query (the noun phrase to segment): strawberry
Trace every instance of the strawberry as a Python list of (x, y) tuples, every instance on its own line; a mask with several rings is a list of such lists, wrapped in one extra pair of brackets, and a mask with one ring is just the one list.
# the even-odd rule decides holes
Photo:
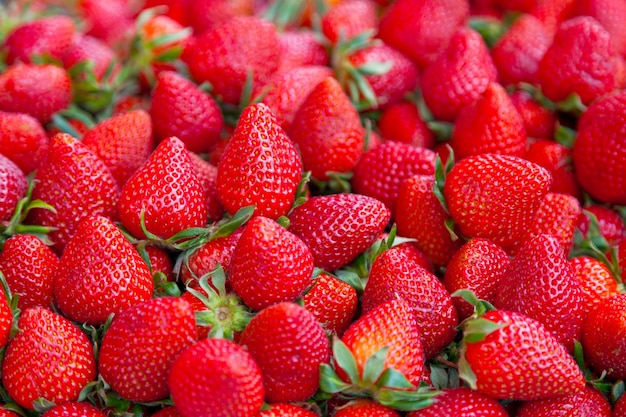
[(361, 124), (357, 111), (335, 78), (327, 77), (316, 86), (300, 106), (287, 133), (298, 147), (302, 158), (304, 170), (311, 171), (311, 175), (315, 180), (327, 181), (332, 173), (347, 173), (355, 167), (364, 150), (365, 138), (365, 131)]
[(378, 35), (384, 42), (406, 54), (417, 64), (420, 69), (424, 69), (433, 62), (451, 40), (456, 29), (464, 24), (469, 16), (469, 4), (462, 0), (456, 0), (446, 3), (434, 3), (427, 0), (399, 0), (389, 6), (380, 21)]
[(414, 240), (410, 239), (409, 240), (401, 243), (394, 243), (394, 247), (399, 251), (405, 252), (407, 256), (413, 259), (419, 265), (423, 268), (432, 273), (435, 273), (435, 270), (434, 266), (428, 257), (419, 249)]
[(584, 303), (588, 310), (596, 304), (601, 303), (605, 299), (620, 293), (620, 286), (615, 278), (605, 264), (594, 258), (587, 256), (577, 256), (568, 260), (581, 286)]
[(452, 238), (446, 224), (450, 217), (434, 193), (435, 175), (414, 175), (406, 180), (402, 185), (398, 193), (395, 216), (399, 236), (415, 239), (415, 245), (437, 266), (446, 266), (453, 255), (462, 245), (461, 240)]
[(463, 235), (470, 237), (482, 237), (490, 240), (506, 249), (524, 236), (532, 223), (543, 198), (551, 185), (551, 177), (547, 170), (535, 164), (514, 156), (487, 154), (483, 154), (463, 159), (453, 166), (446, 178), (443, 193), (451, 216), (458, 225)]
[(91, 129), (83, 136), (82, 141), (85, 146), (90, 149), (108, 166), (121, 189), (134, 172), (147, 160), (154, 148), (154, 144), (152, 124), (150, 117), (144, 110), (135, 110), (127, 113), (120, 114), (104, 120)]
[(564, 347), (541, 323), (522, 314), (501, 310), (490, 310), (479, 318), (468, 321), (465, 325), (459, 365), (459, 374), (469, 387), (495, 399), (529, 400), (562, 396), (579, 392), (584, 388), (584, 377), (580, 369)]
[(316, 277), (313, 285), (305, 294), (302, 299), (304, 307), (312, 313), (320, 323), (326, 332), (341, 336), (350, 324), (355, 316), (357, 311), (358, 297), (356, 290), (349, 284), (327, 273), (322, 273)]
[(189, 254), (182, 265), (181, 274), (182, 282), (186, 282), (193, 278), (197, 279), (210, 272), (219, 264), (223, 267), (224, 271), (228, 272), (233, 254), (237, 243), (244, 228), (239, 228), (229, 235), (215, 238), (210, 240)]
[(381, 136), (387, 140), (396, 141), (410, 144), (414, 146), (432, 149), (435, 144), (435, 136), (429, 129), (427, 124), (420, 116), (417, 106), (412, 102), (402, 101), (388, 106), (382, 110), (378, 124)]
[[(0, 111), (4, 111), (29, 114), (43, 124), (49, 122), (54, 114), (69, 107), (72, 100), (71, 79), (65, 70), (53, 65), (35, 65), (19, 63), (11, 66), (0, 75)], [(42, 101), (42, 97), (47, 98)]]
[(590, 227), (590, 215), (593, 215), (597, 221), (600, 234), (601, 234), (610, 246), (616, 246), (626, 239), (626, 225), (618, 213), (611, 208), (596, 204), (593, 204), (585, 207), (579, 217), (577, 225), (584, 237), (589, 237)]
[(503, 406), (494, 399), (475, 391), (465, 387), (458, 388), (450, 388), (442, 390), (440, 394), (435, 397), (435, 403), (431, 406), (422, 410), (408, 412), (407, 417), (424, 417), (449, 416), (466, 416), (470, 415), (474, 417), (507, 417), (508, 414)]
[(621, 353), (626, 349), (625, 345), (626, 339), (626, 294), (619, 294), (610, 297), (595, 305), (589, 312), (583, 325), (582, 334), (582, 344), (586, 358), (591, 368), (599, 374), (606, 370), (606, 377), (611, 380), (618, 380), (626, 378), (626, 367)]
[(414, 175), (434, 175), (436, 154), (429, 149), (417, 147), (397, 141), (387, 141), (364, 153), (354, 169), (354, 174), (351, 182), (355, 193), (371, 196), (381, 201), (394, 213), (400, 188), (406, 180)]
[(540, 234), (523, 243), (519, 250), (513, 258), (509, 267), (501, 278), (497, 290), (494, 305), (498, 308), (520, 313), (540, 322), (552, 333), (554, 337), (571, 351), (574, 346), (574, 340), (580, 340), (580, 337), (585, 310), (581, 286), (568, 262), (562, 246), (558, 239), (550, 235)]
[(52, 295), (53, 283), (59, 267), (59, 258), (42, 240), (35, 236), (26, 234), (20, 234), (10, 237), (5, 243), (3, 249), (0, 253), (0, 269), (12, 294), (18, 295), (18, 308), (23, 311), (27, 308), (36, 306), (50, 308), (53, 300)]
[(333, 46), (341, 41), (346, 41), (355, 37), (368, 30), (374, 31), (378, 26), (378, 17), (375, 3), (371, 0), (348, 0), (340, 3), (331, 8), (322, 16), (321, 23), (321, 30), (323, 34)]
[(362, 309), (365, 314), (386, 301), (400, 298), (406, 301), (413, 311), (426, 360), (434, 357), (453, 340), (457, 333), (455, 327), (458, 323), (458, 316), (451, 297), (443, 285), (435, 275), (422, 267), (406, 252), (393, 247), (381, 253), (373, 262), (367, 283), (362, 296)]
[(19, 417), (20, 415), (15, 412), (5, 408), (0, 408), (0, 417)]
[(257, 417), (318, 417), (319, 415), (313, 411), (293, 404), (285, 403), (276, 403), (274, 404), (269, 404), (269, 407), (263, 410), (259, 413)]
[(200, 35), (226, 22), (232, 18), (242, 15), (247, 16), (253, 15), (255, 11), (255, 2), (252, 0), (230, 0), (226, 1), (216, 0), (187, 0), (185, 6), (185, 12), (184, 14), (185, 20), (193, 29), (195, 34)]
[[(111, 76), (118, 74), (121, 69), (119, 63), (115, 62), (117, 57), (115, 51), (108, 45), (100, 39), (87, 35), (77, 34), (70, 45), (66, 48), (61, 58), (62, 63), (64, 68), (71, 74), (81, 65), (86, 64), (94, 76), (96, 81), (106, 81), (106, 76), (109, 70)], [(81, 74), (77, 80), (83, 80), (85, 75)]]
[(137, 251), (112, 221), (102, 216), (91, 215), (85, 218), (78, 226), (74, 234), (68, 243), (60, 259), (59, 271), (55, 278), (53, 293), (58, 307), (66, 317), (78, 322), (84, 322), (94, 325), (103, 324), (111, 313), (117, 314), (152, 297), (153, 285), (152, 276), (146, 264)]
[(121, 396), (132, 401), (147, 402), (161, 400), (169, 395), (167, 380), (170, 369), (176, 357), (195, 342), (196, 330), (193, 309), (187, 301), (178, 297), (162, 297), (147, 300), (125, 310), (115, 317), (103, 338), (99, 353), (98, 369), (103, 379)]
[(8, 158), (0, 153), (0, 222), (4, 222), (10, 219), (17, 207), (18, 202), (26, 195), (28, 184), (26, 176), (18, 166)]
[(196, 153), (190, 152), (189, 154), (192, 164), (197, 175), (205, 192), (209, 221), (216, 222), (223, 218), (224, 211), (217, 194), (217, 167), (206, 160)]
[[(320, 373), (320, 365), (328, 363), (330, 359), (330, 343), (323, 329), (313, 314), (304, 308), (292, 302), (281, 302), (265, 308), (254, 316), (241, 335), (240, 343), (253, 357), (261, 369), (266, 400), (270, 402), (282, 402), (305, 401), (315, 393), (319, 387)], [(293, 361), (292, 357), (297, 357), (298, 361)]]
[[(465, 289), (471, 290), (480, 299), (491, 303), (495, 301), (497, 288), (503, 275), (506, 271), (510, 264), (509, 257), (501, 247), (486, 239), (478, 238), (473, 238), (463, 245), (453, 256), (447, 265), (443, 279), (444, 286), (451, 294), (458, 290)], [(454, 297), (453, 302), (458, 313), (460, 322), (473, 314), (473, 307), (464, 300), (458, 297)]]
[(617, 91), (596, 100), (579, 119), (577, 134), (572, 153), (576, 177), (584, 190), (590, 194), (593, 198), (603, 202), (619, 204), (626, 204), (626, 147), (624, 147), (624, 129), (623, 116), (626, 112), (626, 93), (622, 91)]
[(576, 1), (574, 0), (562, 0), (548, 1), (538, 0), (540, 1), (535, 1), (528, 13), (536, 17), (543, 25), (547, 30), (549, 34), (553, 37), (559, 26), (563, 22), (573, 17), (575, 13)]
[(27, 114), (21, 113), (12, 113), (0, 111), (0, 131), (2, 134), (0, 137), (0, 153), (11, 160), (27, 175), (31, 173), (40, 166), (43, 161), (47, 156), (49, 140), (44, 129), (38, 120)]
[(51, 139), (48, 157), (35, 173), (35, 185), (32, 198), (41, 200), (54, 207), (55, 211), (40, 209), (33, 209), (29, 216), (29, 223), (58, 228), (48, 235), (54, 243), (53, 249), (60, 254), (81, 221), (89, 215), (100, 215), (110, 218), (117, 218), (117, 208), (120, 192), (115, 180), (106, 164), (81, 142), (67, 134), (57, 134)]
[(42, 414), (42, 417), (105, 417), (108, 415), (103, 411), (86, 402), (75, 402), (68, 402), (58, 405), (52, 407)]
[(175, 406), (170, 406), (164, 408), (157, 412), (152, 415), (154, 417), (182, 417), (182, 415)]
[(135, 237), (145, 237), (141, 224), (142, 216), (147, 231), (162, 238), (168, 238), (188, 228), (205, 226), (208, 218), (205, 195), (184, 143), (176, 137), (170, 137), (160, 143), (147, 160), (127, 181), (122, 189), (119, 206), (119, 213), (122, 224)]
[(156, 139), (160, 141), (171, 136), (175, 136), (185, 143), (186, 147), (192, 152), (199, 153), (207, 152), (219, 138), (224, 123), (221, 111), (214, 99), (189, 80), (174, 71), (164, 71), (158, 74), (158, 81), (152, 92), (150, 113), (154, 126), (154, 132)]
[(542, 105), (531, 96), (529, 92), (522, 90), (516, 90), (510, 94), (511, 101), (520, 115), (523, 121), (526, 133), (529, 138), (542, 139), (553, 138), (557, 121), (555, 112)]
[(534, 163), (548, 170), (552, 176), (553, 180), (550, 191), (554, 193), (559, 193), (568, 194), (580, 200), (583, 196), (575, 174), (572, 159), (572, 150), (556, 142), (546, 139), (539, 139), (532, 142), (528, 147), (525, 154), (524, 159)]
[(600, 417), (609, 417), (613, 416), (610, 404), (604, 396), (596, 389), (587, 384), (582, 391), (572, 394), (566, 396), (539, 400), (527, 401), (517, 405), (515, 417), (546, 417), (563, 415), (573, 410), (580, 415), (586, 415)]
[(277, 73), (288, 71), (291, 69), (302, 66), (329, 66), (329, 54), (315, 32), (302, 27), (297, 30), (286, 30), (279, 33), (279, 46), (281, 54), (281, 60)]
[(247, 78), (252, 78), (252, 87), (258, 87), (266, 84), (269, 78), (278, 68), (280, 60), (277, 29), (273, 24), (258, 17), (246, 16), (236, 16), (222, 24), (200, 35), (191, 48), (187, 61), (191, 75), (198, 82), (208, 81), (212, 87), (212, 92), (218, 100), (231, 104), (240, 104)]
[[(17, 324), (20, 330), (7, 346), (2, 363), (2, 380), (3, 386), (10, 397), (23, 408), (33, 410), (38, 399), (43, 398), (56, 404), (77, 400), (82, 389), (96, 378), (96, 364), (93, 348), (87, 336), (77, 327), (64, 317), (47, 309), (36, 307), (24, 310)], [(61, 385), (59, 377), (64, 381)]]
[(29, 63), (36, 57), (61, 58), (66, 49), (70, 46), (76, 29), (73, 21), (70, 17), (61, 15), (55, 15), (55, 16), (43, 17), (30, 21), (21, 23), (8, 34), (5, 38), (3, 48), (6, 52), (6, 63), (12, 64), (18, 61)]
[(182, 417), (194, 417), (204, 415), (227, 417), (256, 417), (264, 403), (264, 391), (261, 370), (249, 352), (241, 346), (229, 340), (214, 338), (208, 338), (198, 342), (181, 353), (175, 360), (168, 378), (168, 384), (174, 404)]
[(312, 284), (313, 262), (313, 257), (310, 250), (303, 241), (273, 220), (262, 216), (256, 216), (247, 223), (235, 247), (230, 263), (228, 281), (232, 288), (248, 307), (258, 311), (278, 302), (287, 301), (293, 301), (302, 296), (304, 290)]
[(626, 33), (621, 23), (626, 17), (626, 6), (623, 2), (611, 0), (580, 0), (576, 2), (576, 14), (584, 16), (591, 16), (597, 20), (607, 31), (611, 36), (611, 42), (614, 50), (620, 55), (624, 56), (626, 52)]
[[(424, 69), (420, 81), (424, 101), (435, 118), (445, 121), (453, 121), (457, 116), (462, 108), (470, 104), (480, 96), (490, 83), (495, 82), (497, 77), (497, 72), (490, 55), (487, 46), (481, 36), (475, 31), (469, 28), (463, 27), (456, 30), (452, 36), (448, 45), (442, 53), (436, 57), (434, 61)], [(437, 22), (438, 26), (442, 22)]]
[(365, 399), (355, 399), (338, 408), (336, 412), (332, 415), (335, 417), (398, 417), (400, 416), (399, 412), (389, 407), (380, 404), (372, 400), (363, 398)]
[(0, 349), (5, 347), (9, 341), (13, 329), (14, 319), (15, 300), (14, 300), (10, 290), (4, 289), (0, 294)]
[(335, 194), (333, 195), (312, 197), (304, 203), (295, 208), (289, 215), (290, 225), (288, 230), (304, 241), (311, 251), (315, 266), (330, 272), (346, 265), (371, 246), (384, 230), (390, 219), (390, 212), (382, 202), (371, 197), (355, 194)]
[(450, 144), (454, 150), (455, 155), (459, 160), (474, 155), (485, 153), (490, 153), (515, 156), (520, 157), (524, 156), (527, 138), (522, 119), (509, 97), (503, 86), (498, 83), (490, 83), (482, 94), (472, 103), (460, 110), (456, 118)]
[(287, 214), (295, 199), (297, 190), (302, 174), (302, 164), (296, 148), (287, 136), (268, 107), (264, 103), (249, 105), (241, 115), (234, 132), (218, 164), (217, 187), (218, 198), (226, 211), (232, 215), (238, 210), (249, 205), (255, 205), (255, 215), (263, 216), (275, 219)]
[(615, 404), (614, 406), (613, 413), (613, 417), (622, 417), (626, 416), (626, 396), (622, 394), (622, 395)]
[(618, 64), (618, 56), (612, 48), (610, 35), (594, 18), (587, 16), (581, 16), (567, 20), (560, 24), (552, 42), (539, 64), (538, 73), (538, 78), (543, 94), (552, 101), (558, 102), (567, 99), (570, 94), (577, 94), (584, 105), (589, 105), (592, 101), (616, 88), (617, 84), (616, 75)]

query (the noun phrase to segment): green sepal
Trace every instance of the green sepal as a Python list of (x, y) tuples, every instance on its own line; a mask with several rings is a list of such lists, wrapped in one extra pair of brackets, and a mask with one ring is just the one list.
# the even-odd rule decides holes
[(279, 30), (283, 30), (289, 26), (299, 23), (302, 19), (305, 8), (307, 2), (300, 0), (273, 0), (269, 5), (263, 15), (263, 19), (273, 22)]
[(377, 387), (382, 388), (391, 388), (403, 390), (414, 390), (416, 387), (412, 384), (410, 382), (403, 373), (393, 368), (387, 368), (382, 374), (376, 384)]
[(55, 403), (42, 397), (39, 398), (33, 402), (33, 408), (36, 412), (40, 413), (44, 413), (48, 410), (56, 405)]
[(477, 343), (483, 341), (490, 334), (498, 330), (508, 326), (508, 323), (496, 323), (490, 320), (479, 317), (469, 320), (465, 325), (463, 335), (463, 340), (467, 343)]
[(586, 111), (587, 107), (583, 104), (580, 96), (576, 93), (572, 93), (564, 100), (556, 103), (557, 109), (563, 112), (571, 114), (575, 116), (575, 117), (579, 117)]
[(572, 355), (578, 366), (585, 376), (585, 380), (590, 381), (593, 379), (593, 375), (591, 371), (586, 366), (583, 348), (581, 343), (577, 340), (574, 340), (574, 347)]
[(613, 404), (619, 400), (624, 394), (626, 390), (626, 386), (625, 381), (622, 380), (618, 381), (612, 386), (611, 391), (611, 399), (613, 403)]
[(435, 135), (437, 142), (448, 142), (452, 136), (454, 128), (454, 124), (447, 122), (440, 121), (436, 120), (426, 122), (427, 126), (431, 132)]
[(377, 391), (374, 396), (375, 400), (381, 404), (400, 411), (409, 411), (420, 410), (428, 407), (434, 403), (436, 396), (440, 394), (440, 391), (431, 390), (429, 389), (408, 390), (386, 389), (384, 388)]
[(297, 186), (295, 195), (294, 202), (291, 207), (289, 213), (291, 213), (294, 209), (302, 204), (308, 200), (307, 189), (308, 191), (308, 185), (311, 180), (311, 171), (306, 171), (302, 173), (302, 177)]
[(333, 272), (333, 276), (344, 282), (348, 284), (355, 289), (358, 293), (362, 293), (364, 289), (363, 283), (361, 279), (357, 273), (348, 269), (339, 269)]
[(222, 220), (224, 221), (219, 222), (215, 230), (211, 234), (211, 241), (222, 237), (229, 236), (236, 230), (252, 218), (253, 214), (255, 210), (255, 206), (251, 205), (244, 207), (240, 208), (232, 217)]
[(452, 169), (454, 165), (454, 154), (452, 148), (447, 145), (449, 148), (449, 156), (445, 164), (442, 162), (441, 158), (438, 154), (435, 159), (435, 179), (433, 188), (433, 192), (444, 209), (445, 213), (449, 213), (448, 206), (444, 194), (444, 188), (447, 176)]
[(357, 385), (361, 380), (358, 370), (356, 360), (353, 354), (347, 346), (342, 340), (335, 336), (333, 340), (332, 348), (335, 365), (343, 370), (347, 375), (349, 380), (353, 385)]
[(462, 347), (460, 356), (458, 362), (459, 378), (463, 380), (468, 387), (474, 390), (478, 389), (477, 388), (477, 377), (466, 358), (464, 352), (464, 347)]
[(281, 226), (286, 229), (288, 229), (290, 224), (290, 220), (289, 219), (287, 216), (281, 216), (275, 220)]
[(379, 379), (383, 373), (385, 367), (385, 363), (389, 349), (389, 347), (385, 346), (380, 349), (371, 356), (368, 359), (364, 366), (362, 380), (366, 383), (370, 383), (375, 384)]
[(572, 149), (575, 142), (577, 133), (576, 130), (566, 126), (561, 123), (557, 123), (554, 134), (554, 140), (558, 143), (568, 148), (568, 149)]
[(452, 293), (450, 297), (460, 297), (474, 307), (474, 312), (473, 317), (481, 317), (488, 311), (496, 310), (492, 304), (485, 300), (478, 299), (478, 298), (473, 291), (466, 289), (461, 289)]
[(368, 62), (363, 64), (356, 67), (355, 68), (358, 72), (366, 76), (379, 75), (383, 75), (390, 71), (394, 64), (390, 61), (386, 61), (384, 62)]
[(324, 363), (320, 365), (320, 390), (325, 393), (334, 394), (346, 391), (352, 386), (341, 379), (330, 365)]
[(146, 47), (153, 49), (162, 46), (179, 42), (186, 39), (190, 37), (192, 33), (192, 29), (189, 27), (187, 27), (182, 29), (175, 32), (162, 34), (150, 40), (145, 43)]
[(497, 19), (486, 17), (476, 17), (476, 16), (469, 19), (468, 23), (471, 28), (480, 34), (488, 47), (492, 48), (506, 31), (508, 28), (505, 21), (501, 19)]

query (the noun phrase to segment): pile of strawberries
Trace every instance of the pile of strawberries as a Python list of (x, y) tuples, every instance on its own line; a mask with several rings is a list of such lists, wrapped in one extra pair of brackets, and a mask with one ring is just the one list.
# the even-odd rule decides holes
[(143, 0), (15, 0), (0, 8), (0, 280), (4, 290), (0, 297), (0, 416), (309, 417), (533, 416), (626, 417), (626, 292), (622, 279), (626, 257), (626, 8), (625, 0)]

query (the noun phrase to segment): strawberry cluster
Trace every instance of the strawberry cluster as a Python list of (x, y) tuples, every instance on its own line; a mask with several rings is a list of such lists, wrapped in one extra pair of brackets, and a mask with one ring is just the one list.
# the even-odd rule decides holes
[(626, 1), (620, 0), (14, 0), (0, 4), (0, 378), (0, 417), (118, 416), (191, 417), (470, 417), (626, 417), (626, 290), (622, 281), (626, 252)]

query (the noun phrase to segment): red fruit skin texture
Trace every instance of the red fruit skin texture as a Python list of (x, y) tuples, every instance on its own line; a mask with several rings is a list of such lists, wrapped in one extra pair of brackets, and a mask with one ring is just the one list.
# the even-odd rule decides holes
[(535, 101), (529, 93), (523, 90), (517, 90), (510, 94), (511, 101), (520, 115), (523, 121), (525, 130), (528, 138), (543, 139), (553, 138), (557, 119), (555, 113), (549, 109), (541, 105), (539, 102)]
[(503, 406), (496, 400), (471, 389), (463, 387), (457, 388), (450, 388), (442, 390), (441, 394), (437, 395), (433, 405), (421, 410), (412, 411), (407, 413), (407, 417), (427, 417), (450, 416), (496, 417), (508, 417), (508, 414)]
[(211, 416), (218, 417), (256, 417), (264, 403), (264, 391), (261, 370), (249, 352), (239, 345), (225, 339), (209, 338), (200, 341), (181, 353), (175, 361), (168, 379), (169, 388), (175, 405), (183, 417)]
[(261, 103), (248, 106), (243, 112), (231, 137), (218, 163), (217, 188), (218, 197), (225, 210), (232, 215), (238, 210), (249, 205), (255, 205), (255, 215), (268, 217), (274, 219), (287, 214), (295, 199), (297, 188), (302, 175), (302, 162), (294, 145), (279, 124), (267, 105)]
[(8, 297), (3, 293), (1, 298), (0, 296), (0, 348), (4, 348), (8, 343), (13, 322), (13, 312), (9, 303)]
[(596, 100), (579, 119), (577, 137), (572, 152), (576, 177), (583, 189), (595, 199), (601, 202), (619, 204), (626, 204), (626, 92), (619, 90)]
[(57, 15), (35, 19), (29, 22), (24, 22), (20, 24), (7, 35), (4, 41), (3, 48), (6, 52), (6, 61), (9, 65), (17, 62), (32, 63), (32, 58), (46, 56), (53, 58), (59, 59), (70, 45), (76, 29), (73, 21), (69, 16)]
[(10, 159), (27, 175), (33, 172), (43, 161), (47, 155), (49, 144), (49, 140), (44, 129), (37, 119), (25, 113), (13, 113), (1, 111), (0, 114), (0, 153)]
[(303, 307), (291, 302), (282, 302), (266, 308), (257, 314), (250, 322), (241, 334), (240, 343), (253, 357), (261, 369), (266, 400), (270, 402), (288, 402), (305, 401), (315, 393), (319, 387), (320, 373), (320, 365), (330, 361), (330, 342), (323, 329), (313, 314)]
[(378, 26), (378, 18), (376, 6), (374, 2), (370, 0), (350, 0), (338, 3), (327, 11), (321, 19), (321, 29), (323, 34), (331, 44), (336, 45), (340, 40), (344, 42), (357, 36), (368, 30), (376, 30)]
[(163, 274), (166, 280), (172, 282), (176, 280), (176, 278), (173, 270), (174, 266), (168, 252), (160, 247), (156, 246), (147, 246), (145, 247), (148, 257), (150, 270), (153, 276), (158, 273)]
[(0, 154), (0, 221), (5, 221), (10, 220), (16, 208), (19, 201), (25, 196), (28, 185), (26, 176), (16, 164), (4, 155)]
[(451, 216), (458, 225), (462, 234), (468, 237), (482, 237), (490, 240), (506, 249), (524, 236), (531, 225), (544, 196), (548, 191), (552, 181), (549, 171), (535, 164), (513, 156), (489, 154), (481, 154), (461, 160), (452, 169), (447, 176), (444, 188), (444, 195)]
[(168, 238), (185, 229), (205, 226), (208, 219), (208, 215), (204, 191), (192, 164), (188, 151), (182, 141), (175, 137), (170, 137), (160, 143), (147, 160), (127, 181), (122, 189), (119, 207), (119, 213), (122, 224), (135, 237), (145, 237), (141, 224), (141, 215), (143, 210), (146, 229), (159, 237)]
[(612, 275), (607, 266), (597, 259), (587, 256), (577, 256), (579, 257), (570, 258), (569, 262), (573, 269), (576, 276), (579, 280), (585, 305), (588, 311), (597, 304), (602, 302), (606, 299), (620, 293), (617, 281)]
[(329, 62), (329, 54), (314, 32), (300, 27), (299, 30), (286, 30), (279, 33), (278, 44), (280, 51), (281, 60), (277, 73), (283, 72), (301, 66), (328, 66)]
[(610, 35), (594, 18), (587, 16), (580, 16), (568, 20), (560, 24), (552, 42), (539, 64), (538, 77), (541, 88), (546, 97), (554, 101), (561, 101), (566, 99), (570, 94), (575, 93), (579, 95), (583, 104), (588, 105), (597, 98), (615, 89), (617, 85), (616, 75), (618, 66), (618, 56), (612, 48)]
[[(116, 53), (111, 47), (99, 39), (86, 35), (75, 35), (73, 41), (61, 56), (61, 60), (65, 69), (69, 71), (77, 64), (87, 62), (93, 66), (92, 70), (96, 80), (102, 81), (111, 64), (113, 64), (113, 69), (111, 75), (115, 75), (119, 73), (120, 67), (116, 60)], [(85, 76), (80, 75), (79, 79)]]
[[(6, 391), (15, 402), (25, 409), (34, 410), (33, 402), (41, 397), (58, 404), (77, 400), (82, 388), (96, 378), (96, 364), (92, 345), (86, 334), (64, 317), (47, 309), (37, 307), (24, 310), (17, 324), (21, 331), (12, 339), (7, 347), (2, 364), (2, 382)], [(63, 378), (63, 384), (59, 384), (59, 378)]]
[(600, 233), (607, 241), (610, 246), (618, 246), (626, 237), (626, 225), (619, 214), (612, 208), (597, 204), (593, 204), (584, 207), (583, 211), (579, 217), (578, 227), (585, 238), (588, 238), (588, 233), (590, 221), (589, 214), (594, 215), (597, 221)]
[(554, 179), (550, 188), (550, 192), (568, 194), (582, 201), (582, 191), (575, 174), (572, 159), (572, 150), (552, 140), (544, 139), (540, 139), (533, 141), (528, 147), (524, 159), (537, 164), (548, 170)]
[(68, 402), (63, 404), (55, 405), (42, 414), (42, 417), (105, 417), (108, 415), (103, 411), (86, 402)]
[(333, 416), (338, 417), (400, 417), (399, 412), (389, 407), (385, 406), (370, 399), (361, 398), (359, 399), (355, 399), (337, 408), (337, 410)]
[(175, 406), (168, 406), (170, 407), (166, 407), (152, 415), (154, 417), (182, 417), (182, 415)]
[(626, 416), (626, 396), (622, 395), (615, 404), (613, 411), (613, 417), (622, 417)]
[(232, 1), (210, 0), (187, 0), (185, 3), (184, 17), (187, 24), (193, 28), (195, 34), (201, 34), (216, 27), (230, 19), (238, 15), (253, 15), (255, 5), (253, 0), (238, 0)]
[(66, 317), (74, 321), (96, 325), (103, 324), (111, 313), (117, 314), (152, 297), (154, 286), (151, 273), (146, 264), (132, 245), (112, 221), (102, 216), (90, 216), (80, 223), (61, 256), (58, 274), (55, 278), (53, 289), (56, 304)]
[(0, 409), (0, 417), (19, 417), (20, 415), (15, 412), (9, 410), (4, 408)]
[(313, 411), (306, 409), (294, 404), (286, 403), (276, 403), (272, 404), (269, 404), (269, 408), (261, 411), (258, 415), (258, 417), (318, 417), (319, 415)]
[(355, 194), (336, 194), (334, 195), (313, 197), (294, 209), (289, 215), (290, 225), (288, 230), (304, 241), (310, 249), (314, 259), (315, 266), (330, 272), (346, 265), (371, 246), (384, 230), (390, 219), (391, 213), (382, 202), (371, 197)]
[(421, 74), (420, 83), (424, 100), (426, 104), (436, 119), (447, 121), (454, 121), (461, 109), (470, 104), (479, 97), (489, 84), (497, 80), (497, 72), (490, 55), (487, 46), (481, 36), (475, 31), (469, 28), (462, 27), (455, 32), (445, 50)]
[(410, 144), (417, 147), (427, 148), (432, 149), (435, 144), (435, 137), (428, 127), (426, 123), (421, 117), (415, 104), (406, 101), (402, 101), (391, 105), (382, 110), (378, 124), (381, 136), (386, 140), (396, 141)]
[(11, 236), (4, 244), (4, 248), (0, 254), (0, 268), (12, 294), (18, 295), (18, 308), (23, 311), (27, 308), (36, 306), (48, 308), (52, 305), (53, 298), (52, 293), (53, 283), (59, 267), (59, 259), (55, 253), (36, 236), (25, 234)]
[(191, 279), (198, 279), (204, 275), (214, 270), (217, 265), (221, 265), (225, 272), (228, 272), (234, 250), (244, 228), (239, 228), (234, 232), (227, 236), (217, 238), (209, 241), (192, 253), (189, 256), (183, 264), (181, 271), (182, 282), (185, 283)]
[(498, 324), (505, 324), (506, 326), (487, 335), (484, 340), (476, 343), (465, 343), (462, 353), (476, 375), (477, 391), (495, 399), (505, 399), (528, 400), (562, 396), (581, 391), (585, 383), (584, 377), (578, 366), (562, 344), (558, 342), (542, 324), (521, 314), (502, 310), (493, 310), (486, 313), (483, 318)]
[(190, 152), (189, 154), (196, 173), (200, 181), (205, 193), (208, 213), (209, 223), (218, 221), (223, 218), (224, 211), (217, 194), (217, 167), (204, 159), (196, 153)]
[(175, 358), (195, 342), (196, 332), (194, 312), (190, 303), (180, 297), (162, 297), (150, 299), (126, 310), (116, 317), (104, 336), (99, 353), (98, 368), (100, 374), (114, 390), (126, 399), (139, 402), (149, 402), (164, 399), (169, 395), (167, 379)]
[(612, 413), (611, 406), (607, 400), (598, 390), (587, 385), (582, 391), (562, 397), (524, 402), (518, 405), (516, 411), (515, 417), (559, 416), (571, 414), (572, 410), (576, 410), (576, 415), (583, 416), (608, 417), (615, 416)]
[(312, 283), (313, 263), (313, 257), (309, 249), (303, 241), (271, 219), (259, 215), (248, 222), (237, 243), (233, 252), (229, 268), (228, 282), (234, 291), (248, 307), (258, 311), (278, 302), (287, 301), (296, 301)]
[(604, 300), (590, 310), (583, 325), (582, 338), (582, 344), (586, 359), (593, 370), (599, 373), (606, 370), (608, 379), (614, 381), (626, 378), (626, 364), (623, 359), (626, 348), (626, 294), (618, 294)]
[(626, 32), (622, 23), (626, 17), (626, 6), (623, 2), (610, 0), (580, 0), (576, 2), (576, 14), (581, 15), (586, 15), (594, 17), (611, 35), (611, 40), (614, 50), (621, 55), (626, 55)]

